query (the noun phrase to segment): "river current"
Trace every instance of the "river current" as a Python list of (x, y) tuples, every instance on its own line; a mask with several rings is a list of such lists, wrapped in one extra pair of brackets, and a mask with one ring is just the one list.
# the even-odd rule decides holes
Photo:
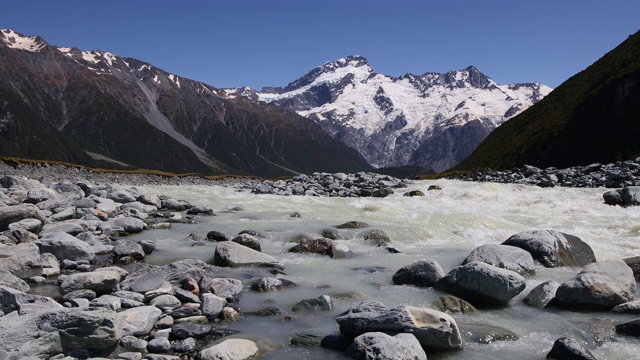
[[(257, 293), (249, 289), (250, 284), (262, 276), (272, 276), (264, 269), (221, 269), (221, 275), (242, 279), (246, 288), (239, 296), (243, 313), (269, 307), (278, 307), (283, 313), (270, 317), (244, 315), (242, 319), (230, 326), (246, 335), (266, 339), (273, 347), (262, 359), (347, 359), (343, 353), (322, 349), (311, 349), (288, 346), (290, 337), (298, 332), (325, 335), (339, 332), (335, 317), (355, 303), (367, 299), (382, 301), (389, 308), (404, 305), (429, 307), (442, 293), (434, 289), (392, 285), (391, 277), (403, 266), (418, 260), (435, 259), (446, 272), (459, 265), (475, 247), (485, 244), (499, 244), (517, 232), (540, 229), (551, 229), (578, 236), (592, 247), (598, 260), (617, 259), (640, 255), (640, 207), (621, 208), (605, 205), (601, 198), (605, 189), (543, 188), (523, 185), (484, 183), (439, 180), (435, 181), (417, 181), (385, 198), (343, 198), (259, 195), (220, 186), (150, 186), (138, 187), (142, 192), (168, 196), (211, 207), (218, 216), (198, 217), (197, 224), (173, 224), (171, 230), (151, 230), (131, 237), (156, 241), (157, 250), (146, 259), (148, 263), (163, 264), (187, 258), (212, 262), (216, 243), (197, 243), (186, 238), (192, 233), (204, 236), (213, 229), (232, 236), (243, 230), (255, 230), (267, 236), (261, 240), (262, 251), (273, 256), (287, 268), (285, 277), (299, 286), (269, 293)], [(632, 320), (635, 316), (601, 312), (579, 312), (557, 309), (538, 309), (523, 305), (521, 299), (537, 284), (549, 280), (563, 282), (578, 274), (579, 268), (547, 269), (538, 265), (535, 275), (527, 277), (527, 288), (504, 308), (484, 310), (472, 315), (452, 314), (459, 324), (470, 323), (500, 326), (515, 332), (520, 339), (513, 341), (498, 341), (488, 344), (468, 342), (462, 351), (427, 354), (430, 359), (544, 359), (556, 339), (567, 336), (583, 342), (598, 359), (640, 359), (640, 340), (629, 337), (604, 335), (597, 330), (601, 322), (608, 319), (618, 323)], [(294, 244), (290, 239), (299, 234), (318, 234), (323, 230), (351, 220), (366, 222), (373, 229), (384, 230), (392, 240), (390, 245), (401, 252), (397, 254), (367, 245), (357, 237), (362, 230), (339, 230), (346, 239), (341, 241), (357, 254), (350, 259), (332, 259), (326, 256), (286, 253)], [(291, 306), (301, 300), (317, 297), (324, 294), (332, 295), (334, 311), (313, 313), (291, 313)], [(403, 193), (414, 189), (423, 190), (425, 197), (403, 197)], [(442, 190), (426, 191), (433, 184), (441, 186)], [(345, 294), (359, 294), (355, 299)]]

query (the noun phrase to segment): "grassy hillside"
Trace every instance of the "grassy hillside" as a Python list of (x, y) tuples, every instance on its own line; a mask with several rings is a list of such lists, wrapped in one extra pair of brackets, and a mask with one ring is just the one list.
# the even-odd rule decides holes
[(480, 145), (472, 155), (450, 170), (471, 170), (487, 168), (504, 169), (528, 164), (540, 167), (584, 165), (595, 162), (605, 163), (640, 156), (640, 32), (637, 32), (588, 68), (567, 80), (545, 98), (521, 114), (494, 130)]

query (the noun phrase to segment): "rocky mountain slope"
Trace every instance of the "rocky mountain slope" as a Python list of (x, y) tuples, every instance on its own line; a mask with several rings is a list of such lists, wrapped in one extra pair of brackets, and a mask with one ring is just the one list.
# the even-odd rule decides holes
[(468, 156), (492, 130), (538, 101), (551, 92), (551, 88), (537, 83), (499, 85), (473, 66), (457, 71), (451, 71), (445, 74), (427, 73), (420, 75), (407, 74), (397, 78), (374, 72), (366, 59), (360, 56), (351, 56), (334, 62), (328, 62), (282, 88), (265, 88), (258, 92), (249, 88), (227, 89), (228, 94), (240, 95), (272, 104), (291, 110), (314, 121), (335, 138), (357, 150), (368, 162), (377, 167), (416, 165), (441, 171), (453, 166)]
[(205, 174), (246, 174), (272, 177), (300, 172), (337, 171), (352, 172), (371, 168), (356, 151), (329, 136), (315, 123), (291, 111), (227, 94), (209, 85), (170, 74), (147, 63), (131, 58), (122, 58), (105, 51), (90, 51), (52, 46), (39, 37), (22, 35), (12, 30), (0, 30), (0, 155), (48, 160), (56, 160), (94, 166), (156, 169), (175, 173), (194, 172)]
[(640, 32), (637, 32), (586, 69), (567, 80), (543, 100), (497, 129), (481, 144), (473, 154), (454, 169), (459, 170), (481, 169), (488, 167), (495, 169), (506, 169), (527, 164), (539, 167), (566, 167), (596, 163), (604, 163), (640, 157)]

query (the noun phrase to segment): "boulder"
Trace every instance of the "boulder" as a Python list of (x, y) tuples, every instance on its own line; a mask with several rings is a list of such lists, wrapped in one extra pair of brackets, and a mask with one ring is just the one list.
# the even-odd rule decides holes
[(363, 222), (357, 221), (350, 221), (336, 226), (337, 229), (357, 229), (369, 227), (369, 224)]
[(414, 335), (401, 333), (393, 336), (380, 332), (370, 332), (361, 335), (355, 338), (345, 353), (355, 359), (362, 360), (384, 359), (391, 360), (402, 360), (406, 359), (421, 360), (427, 360), (427, 355)]
[(352, 251), (347, 245), (343, 243), (339, 243), (334, 241), (332, 245), (331, 252), (331, 257), (334, 259), (346, 259), (351, 258), (355, 256), (355, 252)]
[(332, 256), (333, 240), (323, 238), (313, 239), (308, 238), (304, 236), (298, 244), (288, 250), (288, 252), (299, 253), (313, 253), (323, 255), (327, 255)]
[(19, 205), (5, 206), (0, 207), (0, 231), (8, 230), (11, 223), (18, 222), (25, 219), (38, 219), (41, 223), (45, 223), (46, 221), (45, 217), (41, 214), (39, 208), (32, 204), (17, 204)]
[(17, 277), (7, 270), (0, 267), (0, 286), (4, 286), (12, 288), (25, 293), (30, 291), (30, 286), (23, 280)]
[(143, 220), (137, 218), (131, 217), (123, 217), (119, 218), (114, 218), (102, 223), (100, 227), (103, 232), (116, 232), (122, 235), (132, 234), (141, 232), (146, 229), (146, 225)]
[(590, 246), (579, 238), (575, 236), (551, 230), (536, 230), (519, 233), (514, 235), (501, 244), (522, 248), (532, 254), (533, 259), (539, 262), (544, 266), (549, 268), (565, 266), (580, 267), (596, 261), (594, 253)]
[(264, 277), (252, 284), (251, 289), (255, 291), (264, 292), (279, 290), (285, 287), (289, 287), (296, 286), (295, 283), (285, 279), (280, 278), (268, 277)]
[(384, 231), (380, 230), (369, 230), (357, 235), (362, 238), (363, 238), (366, 243), (372, 246), (380, 247), (387, 245), (392, 241), (389, 237)]
[(515, 272), (490, 265), (483, 262), (472, 262), (455, 268), (442, 278), (436, 285), (437, 288), (450, 293), (470, 302), (476, 306), (497, 306), (505, 304), (525, 289), (526, 285), (525, 280), (522, 276)]
[(595, 356), (586, 348), (576, 341), (570, 338), (563, 337), (556, 340), (553, 345), (551, 351), (547, 354), (546, 359), (569, 360), (596, 360)]
[(296, 312), (303, 311), (330, 311), (333, 307), (333, 303), (331, 298), (327, 295), (322, 295), (315, 299), (306, 299), (301, 301), (292, 306), (292, 311)]
[(131, 308), (118, 313), (118, 317), (121, 322), (123, 331), (123, 335), (144, 336), (149, 334), (153, 328), (153, 326), (158, 320), (162, 314), (161, 310), (154, 306), (141, 306), (139, 307)]
[(475, 261), (480, 261), (501, 268), (514, 271), (521, 275), (529, 275), (535, 273), (534, 260), (529, 252), (520, 248), (514, 246), (510, 246), (493, 244), (486, 244), (480, 246), (473, 250), (469, 256), (463, 261), (462, 265)]
[(432, 303), (432, 307), (437, 310), (444, 312), (455, 313), (474, 313), (478, 311), (473, 305), (468, 302), (457, 297), (452, 295), (442, 295)]
[(109, 293), (117, 287), (121, 279), (121, 275), (115, 271), (92, 271), (94, 272), (76, 273), (72, 274), (65, 277), (60, 286), (62, 291), (66, 293), (78, 290), (86, 289), (94, 291), (98, 295)]
[(247, 266), (270, 267), (276, 266), (277, 260), (272, 256), (252, 249), (234, 242), (228, 241), (218, 243), (214, 255), (214, 264), (218, 266), (229, 267), (242, 267)]
[(599, 310), (608, 310), (617, 305), (628, 302), (633, 300), (635, 296), (636, 284), (631, 268), (622, 260), (610, 260), (608, 261), (598, 262), (585, 266), (576, 277), (560, 285), (556, 292), (556, 300), (559, 306), (578, 309)]
[(530, 306), (539, 308), (543, 308), (550, 304), (555, 298), (557, 289), (561, 285), (554, 281), (548, 281), (540, 284), (534, 288), (528, 293), (523, 300), (523, 303)]
[(617, 305), (611, 309), (612, 312), (630, 314), (640, 315), (640, 300), (635, 300), (633, 301), (628, 302), (618, 305)]
[(43, 228), (43, 223), (41, 220), (34, 218), (28, 218), (9, 224), (8, 229), (12, 231), (23, 230), (35, 234), (37, 234), (41, 232)]
[(257, 251), (261, 251), (261, 246), (260, 242), (257, 237), (253, 236), (249, 234), (240, 234), (232, 239), (231, 241), (235, 242), (241, 245), (246, 246), (252, 249)]
[(207, 316), (210, 319), (214, 319), (218, 317), (224, 308), (227, 304), (227, 300), (224, 298), (211, 293), (204, 293), (201, 297), (200, 309), (203, 315)]
[(183, 305), (182, 304), (179, 299), (172, 295), (168, 294), (164, 294), (154, 298), (150, 300), (149, 305), (155, 306), (162, 310), (171, 310), (179, 308)]
[(622, 203), (627, 206), (633, 206), (640, 205), (640, 186), (625, 186), (621, 191)]
[(156, 353), (164, 353), (168, 352), (171, 348), (171, 345), (169, 339), (164, 337), (157, 337), (150, 340), (147, 345), (147, 349), (149, 352)]
[(603, 200), (605, 204), (610, 205), (624, 205), (624, 203), (622, 197), (622, 192), (621, 188), (616, 190), (611, 190), (604, 193), (603, 194)]
[(403, 306), (393, 309), (388, 309), (380, 303), (374, 302), (365, 302), (354, 306), (336, 319), (339, 325), (341, 333), (348, 338), (353, 338), (369, 332), (410, 332), (416, 337), (425, 351), (434, 350), (458, 350), (464, 348), (463, 339), (455, 321), (450, 315), (436, 310), (407, 306)]
[(201, 205), (196, 205), (187, 210), (187, 214), (194, 215), (198, 215), (213, 216), (214, 214), (213, 210), (211, 208)]
[(625, 262), (632, 270), (636, 279), (640, 281), (640, 256), (636, 256), (636, 257), (625, 258), (624, 260)]
[(107, 193), (107, 198), (114, 201), (114, 202), (122, 204), (129, 203), (136, 201), (136, 198), (128, 191), (121, 189), (113, 189)]
[(28, 313), (38, 312), (42, 310), (49, 310), (62, 308), (62, 306), (53, 299), (49, 297), (26, 293), (15, 289), (14, 288), (0, 285), (0, 311), (6, 314), (17, 310), (22, 315)]
[(640, 319), (637, 319), (617, 325), (616, 326), (616, 333), (618, 334), (632, 336), (636, 337), (640, 337)]
[(0, 257), (0, 269), (5, 269), (17, 277), (23, 279), (29, 278), (34, 276), (38, 276), (43, 274), (41, 255), (38, 246), (34, 243), (21, 243), (23, 244), (11, 245), (0, 245), (0, 253), (3, 253)]
[(241, 281), (236, 279), (228, 278), (215, 278), (206, 276), (202, 278), (202, 279), (199, 285), (202, 292), (210, 292), (218, 296), (225, 298), (229, 298), (234, 297), (238, 294), (243, 290), (243, 285)]
[(429, 287), (433, 286), (444, 276), (444, 272), (439, 264), (434, 260), (421, 260), (423, 261), (418, 261), (405, 266), (398, 270), (393, 276), (392, 280), (395, 285), (412, 285), (420, 287)]
[(209, 231), (206, 236), (207, 240), (210, 241), (222, 242), (225, 241), (230, 241), (231, 239), (230, 237), (223, 233), (218, 231)]
[(520, 338), (512, 331), (502, 327), (493, 325), (472, 323), (459, 323), (461, 333), (467, 342), (483, 344), (488, 344), (497, 341), (515, 341)]
[(212, 328), (210, 325), (197, 324), (192, 322), (184, 322), (182, 323), (176, 324), (172, 327), (171, 331), (171, 335), (178, 339), (182, 340), (188, 338), (200, 338), (204, 337), (209, 334)]
[(39, 240), (35, 241), (41, 253), (52, 253), (59, 261), (66, 260), (76, 261), (81, 260), (93, 261), (96, 255), (94, 250), (91, 246), (75, 237), (63, 232), (52, 232), (44, 234)]
[(138, 261), (143, 260), (145, 256), (145, 252), (140, 244), (126, 239), (117, 239), (114, 245), (113, 252), (114, 259), (118, 259), (120, 258), (129, 256)]
[(213, 346), (201, 350), (199, 354), (201, 360), (240, 360), (252, 358), (258, 354), (259, 349), (256, 343), (250, 340), (242, 339), (234, 339), (225, 340)]
[(39, 317), (37, 324), (40, 329), (57, 330), (60, 336), (63, 351), (67, 351), (75, 349), (100, 350), (110, 348), (118, 343), (123, 335), (116, 312), (111, 310), (101, 309), (81, 310), (83, 309), (61, 309), (57, 311), (44, 314)]

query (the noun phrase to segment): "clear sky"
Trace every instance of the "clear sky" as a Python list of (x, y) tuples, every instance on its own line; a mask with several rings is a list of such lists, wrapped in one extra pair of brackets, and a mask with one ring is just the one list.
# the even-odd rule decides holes
[(445, 72), (473, 65), (500, 84), (536, 81), (554, 87), (588, 66), (640, 28), (640, 0), (291, 0), (39, 0), (0, 0), (0, 28), (11, 28), (25, 35), (39, 35), (53, 45), (110, 51), (120, 56), (137, 58), (177, 75), (201, 81), (220, 88), (246, 86), (259, 89), (265, 86), (284, 86), (321, 64), (350, 55), (366, 56), (375, 72), (398, 77), (406, 73)]

